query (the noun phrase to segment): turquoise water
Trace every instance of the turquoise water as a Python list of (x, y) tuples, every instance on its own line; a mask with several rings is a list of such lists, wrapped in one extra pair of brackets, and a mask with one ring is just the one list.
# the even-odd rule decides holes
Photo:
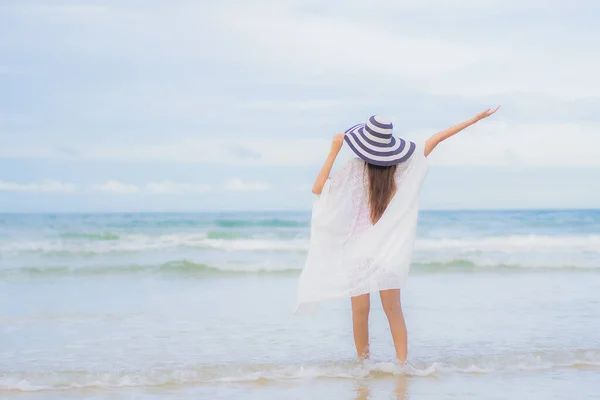
[(577, 210), (573, 211), (424, 211), (420, 216), (414, 261), (403, 299), (409, 331), (410, 366), (401, 368), (393, 363), (393, 347), (380, 304), (374, 300), (370, 326), (374, 361), (360, 365), (354, 359), (348, 300), (327, 301), (314, 315), (293, 315), (296, 282), (307, 251), (310, 213), (0, 215), (0, 398), (274, 398), (459, 398), (463, 399), (538, 398), (600, 398), (600, 210)]

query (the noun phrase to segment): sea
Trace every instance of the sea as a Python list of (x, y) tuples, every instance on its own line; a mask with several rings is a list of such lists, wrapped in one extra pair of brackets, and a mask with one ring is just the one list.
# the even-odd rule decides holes
[(297, 283), (309, 246), (310, 212), (43, 214), (0, 214), (0, 399), (287, 399), (600, 399), (600, 210), (517, 210), (513, 211), (420, 211), (413, 263), (407, 283), (402, 290), (402, 302), (409, 333), (409, 362), (405, 367), (395, 362), (391, 336), (377, 293), (371, 296), (370, 332), (372, 359), (362, 363), (355, 358), (349, 299), (326, 300), (312, 314), (294, 314)]

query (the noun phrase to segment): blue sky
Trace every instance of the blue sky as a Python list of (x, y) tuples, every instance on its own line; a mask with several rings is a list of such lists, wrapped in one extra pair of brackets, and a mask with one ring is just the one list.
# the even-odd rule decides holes
[[(596, 50), (600, 41), (600, 5), (595, 1), (558, 1), (386, 0), (362, 1), (228, 0), (217, 2), (193, 1), (1, 1), (0, 5), (0, 211), (172, 211), (310, 209), (310, 185), (326, 154), (331, 136), (377, 113), (392, 118), (396, 134), (417, 142), (494, 104), (504, 105), (499, 113), (442, 144), (430, 157), (431, 167), (422, 198), (423, 208), (567, 208), (600, 207), (600, 54)], [(352, 156), (344, 149), (340, 162)]]

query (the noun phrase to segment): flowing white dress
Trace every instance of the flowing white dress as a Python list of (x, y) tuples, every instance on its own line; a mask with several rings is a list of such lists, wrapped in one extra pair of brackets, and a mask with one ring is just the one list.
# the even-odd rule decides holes
[(310, 245), (307, 259), (299, 280), (296, 312), (310, 311), (320, 301), (333, 298), (348, 297), (402, 287), (407, 277), (410, 267), (418, 217), (420, 190), (429, 169), (422, 145), (417, 144), (416, 150), (408, 160), (398, 165), (395, 176), (397, 190), (381, 218), (376, 224), (372, 224), (370, 217), (370, 207), (368, 199), (368, 179), (365, 162), (358, 158), (351, 159), (327, 180), (321, 194), (315, 197), (312, 212)]

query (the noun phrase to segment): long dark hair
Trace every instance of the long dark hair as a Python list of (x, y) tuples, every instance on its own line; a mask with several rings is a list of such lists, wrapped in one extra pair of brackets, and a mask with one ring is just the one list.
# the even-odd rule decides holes
[(369, 186), (368, 190), (369, 194), (370, 213), (371, 221), (374, 224), (380, 219), (396, 191), (396, 185), (394, 177), (396, 170), (396, 165), (388, 166), (379, 166), (366, 163), (366, 168), (368, 176)]

